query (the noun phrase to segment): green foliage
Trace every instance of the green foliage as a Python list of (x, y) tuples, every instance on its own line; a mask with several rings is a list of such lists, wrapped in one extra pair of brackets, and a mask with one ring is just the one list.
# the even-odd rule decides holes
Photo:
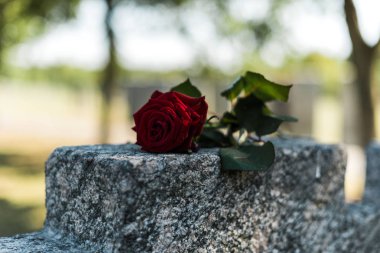
[[(188, 0), (164, 0), (166, 1), (158, 0), (135, 0), (131, 2), (134, 2), (140, 5), (145, 5), (149, 6), (154, 5), (163, 5), (167, 7), (175, 7), (180, 6), (185, 3), (190, 1)], [(123, 0), (119, 0), (120, 2)]]
[(238, 124), (249, 132), (251, 132), (255, 131), (258, 126), (260, 119), (263, 114), (263, 109), (264, 103), (260, 100), (255, 96), (255, 95), (251, 94), (250, 95), (238, 99), (234, 109), (234, 113), (236, 116), (238, 120)]
[(243, 77), (240, 77), (232, 83), (231, 88), (228, 89), (222, 92), (221, 95), (232, 101), (233, 99), (237, 98), (242, 91), (244, 91), (246, 85)]
[(172, 88), (171, 91), (175, 91), (180, 93), (185, 94), (192, 97), (201, 97), (202, 95), (200, 91), (190, 82), (190, 79), (187, 79), (182, 83)]
[(283, 121), (281, 119), (274, 117), (263, 115), (260, 118), (259, 123), (255, 129), (256, 134), (261, 137), (261, 136), (266, 135), (273, 133), (277, 131), (280, 125)]
[[(268, 80), (262, 75), (254, 72), (248, 72), (232, 83), (231, 87), (220, 94), (230, 101), (233, 105), (231, 111), (225, 112), (218, 122), (211, 123), (209, 122), (205, 125), (204, 130), (199, 140), (201, 146), (215, 146), (222, 147), (221, 151), (222, 165), (223, 169), (230, 170), (259, 170), (268, 169), (274, 161), (275, 155), (275, 151), (272, 143), (262, 141), (261, 136), (272, 134), (277, 131), (282, 122), (293, 122), (298, 120), (290, 116), (274, 115), (266, 105), (265, 103), (271, 101), (276, 101), (287, 102), (291, 86), (286, 86), (275, 83)], [(241, 137), (246, 133), (245, 140), (241, 141)], [(236, 138), (236, 132), (240, 135)]]
[(68, 19), (74, 17), (77, 6), (78, 6), (79, 0), (13, 0), (0, 0), (0, 61), (1, 61), (5, 51), (11, 47), (27, 38), (39, 35), (43, 30), (53, 22), (60, 22)]
[(266, 142), (262, 145), (247, 145), (231, 148), (221, 148), (220, 152), (222, 168), (225, 170), (252, 171), (261, 171), (265, 170), (271, 166), (275, 158), (275, 150), (273, 144), (270, 142)]
[(244, 90), (246, 96), (247, 95), (254, 94), (260, 101), (266, 102), (275, 100), (285, 102), (288, 100), (288, 96), (291, 86), (284, 86), (270, 81), (266, 79), (263, 75), (256, 73), (248, 71), (244, 76), (242, 76), (231, 85), (233, 86), (220, 94), (230, 100), (232, 100), (239, 96)]
[(30, 68), (19, 68), (14, 66), (8, 67), (5, 76), (10, 77), (15, 80), (22, 81), (26, 84), (34, 84), (32, 85), (41, 84), (59, 86), (63, 86), (67, 87), (71, 89), (94, 88), (96, 87), (98, 73), (97, 71), (85, 70), (69, 66), (61, 65), (52, 66), (43, 68), (34, 67)]
[(202, 147), (206, 148), (217, 147), (226, 147), (230, 146), (230, 142), (228, 138), (219, 130), (215, 128), (209, 127), (205, 127), (201, 135), (198, 140), (199, 143), (202, 143)]

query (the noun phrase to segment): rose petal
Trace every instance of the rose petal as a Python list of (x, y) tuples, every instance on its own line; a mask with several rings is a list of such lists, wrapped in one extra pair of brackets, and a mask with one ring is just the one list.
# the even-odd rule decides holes
[(151, 152), (186, 152), (190, 149), (195, 146), (193, 139), (200, 134), (206, 119), (207, 111), (207, 104), (204, 97), (200, 98), (194, 98), (175, 92), (171, 92), (163, 93), (156, 90), (152, 95), (150, 100), (133, 115), (135, 122), (133, 129), (137, 134), (137, 144), (141, 145), (143, 150)]

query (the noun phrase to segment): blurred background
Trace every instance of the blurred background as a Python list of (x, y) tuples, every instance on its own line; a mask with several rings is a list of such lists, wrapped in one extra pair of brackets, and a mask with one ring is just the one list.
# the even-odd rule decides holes
[(35, 230), (42, 227), (44, 218), (44, 161), (56, 146), (104, 143), (123, 143), (134, 140), (132, 115), (148, 98), (154, 89), (166, 90), (190, 77), (193, 83), (205, 93), (212, 113), (222, 113), (228, 105), (219, 95), (234, 79), (247, 70), (263, 73), (269, 80), (285, 84), (294, 84), (289, 104), (273, 105), (278, 111), (298, 117), (300, 122), (283, 127), (283, 131), (302, 136), (311, 136), (319, 141), (329, 143), (351, 143), (363, 146), (380, 135), (379, 94), (380, 67), (378, 54), (380, 31), (380, 2), (376, 0), (319, 0), (165, 0), (0, 0), (0, 236)]

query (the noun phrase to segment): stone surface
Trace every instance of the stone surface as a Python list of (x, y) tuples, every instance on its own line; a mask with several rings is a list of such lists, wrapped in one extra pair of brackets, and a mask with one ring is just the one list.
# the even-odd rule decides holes
[[(305, 140), (276, 142), (277, 152), (276, 163), (270, 171), (264, 173), (240, 172), (220, 172), (220, 159), (216, 150), (203, 150), (193, 155), (177, 154), (151, 154), (142, 152), (133, 145), (72, 147), (58, 148), (49, 158), (46, 169), (47, 201), (47, 227), (74, 236), (89, 248), (96, 247), (105, 252), (237, 252), (283, 251), (314, 251), (316, 246), (312, 242), (320, 244), (321, 250), (327, 245), (333, 247), (343, 231), (333, 212), (343, 212), (342, 195), (345, 161), (345, 155), (342, 149), (336, 146), (317, 145), (313, 142)], [(326, 208), (334, 208), (327, 221), (325, 212)], [(314, 178), (318, 165), (321, 172), (320, 179)], [(332, 229), (337, 231), (325, 232)]]
[(359, 233), (365, 235), (364, 239), (364, 248), (363, 252), (380, 252), (380, 187), (380, 143), (376, 142), (372, 142), (368, 147), (366, 151), (367, 157), (367, 167), (366, 184), (366, 188), (362, 205), (369, 209), (369, 213), (368, 217), (366, 221), (361, 227)]
[(13, 237), (5, 238), (0, 238), (0, 253), (54, 253), (85, 253), (88, 251), (80, 246), (73, 238), (60, 236), (59, 234), (45, 229), (45, 230), (38, 232), (31, 233), (27, 234), (17, 235)]
[[(360, 252), (363, 248), (363, 224), (367, 224), (372, 210), (359, 205), (346, 206), (343, 202), (343, 185), (346, 156), (342, 147), (331, 145), (321, 145), (306, 139), (275, 140), (276, 152), (276, 162), (268, 172), (221, 172), (217, 149), (206, 149), (194, 154), (153, 154), (142, 152), (135, 145), (106, 145), (57, 148), (51, 155), (46, 164), (47, 217), (44, 230), (62, 236), (62, 241), (74, 241), (86, 252)], [(15, 244), (13, 239), (0, 239), (0, 248)], [(25, 242), (39, 234), (32, 234), (21, 240)]]
[(346, 226), (351, 227), (350, 233), (346, 235), (348, 239), (344, 240), (340, 239), (339, 241), (344, 242), (345, 246), (349, 242), (348, 252), (376, 253), (380, 252), (380, 187), (380, 143), (373, 142), (368, 147), (366, 151), (367, 161), (367, 170), (365, 194), (363, 200), (359, 203), (347, 206), (347, 208), (343, 214), (344, 220), (347, 221)]
[(374, 142), (368, 146), (366, 151), (367, 157), (366, 186), (366, 190), (364, 198), (364, 203), (377, 209), (380, 210), (380, 143)]

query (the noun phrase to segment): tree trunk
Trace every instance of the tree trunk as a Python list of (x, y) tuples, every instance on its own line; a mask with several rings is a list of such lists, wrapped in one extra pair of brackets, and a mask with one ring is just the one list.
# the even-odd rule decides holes
[(366, 145), (374, 138), (375, 132), (375, 124), (374, 103), (372, 87), (372, 78), (374, 65), (374, 61), (376, 54), (376, 50), (380, 43), (380, 41), (373, 46), (369, 46), (363, 39), (359, 29), (357, 16), (355, 7), (352, 0), (344, 0), (344, 9), (346, 17), (346, 22), (352, 44), (352, 55), (350, 59), (355, 67), (356, 73), (356, 77), (354, 85), (354, 94), (356, 97), (358, 112), (355, 122), (357, 125), (358, 132), (356, 133), (358, 138), (356, 143), (364, 147)]
[(100, 126), (99, 139), (100, 143), (106, 143), (109, 137), (111, 121), (112, 101), (116, 87), (116, 82), (117, 68), (118, 68), (116, 52), (115, 38), (115, 34), (112, 25), (112, 18), (114, 9), (113, 0), (105, 0), (107, 6), (107, 10), (104, 22), (105, 26), (105, 29), (108, 41), (108, 61), (102, 73), (101, 88), (102, 102), (100, 116)]
[(4, 26), (6, 25), (4, 20), (5, 10), (7, 2), (2, 2), (4, 3), (0, 3), (0, 75), (3, 69), (3, 61), (4, 61), (3, 57), (4, 43), (5, 45), (4, 38)]
[(364, 147), (374, 138), (375, 134), (374, 102), (372, 89), (371, 82), (372, 84), (373, 64), (373, 53), (357, 52), (357, 53), (361, 54), (361, 57), (354, 57), (353, 61), (356, 71), (356, 80), (354, 84), (354, 90), (357, 97), (358, 105), (358, 117), (357, 121), (358, 125), (358, 144)]

